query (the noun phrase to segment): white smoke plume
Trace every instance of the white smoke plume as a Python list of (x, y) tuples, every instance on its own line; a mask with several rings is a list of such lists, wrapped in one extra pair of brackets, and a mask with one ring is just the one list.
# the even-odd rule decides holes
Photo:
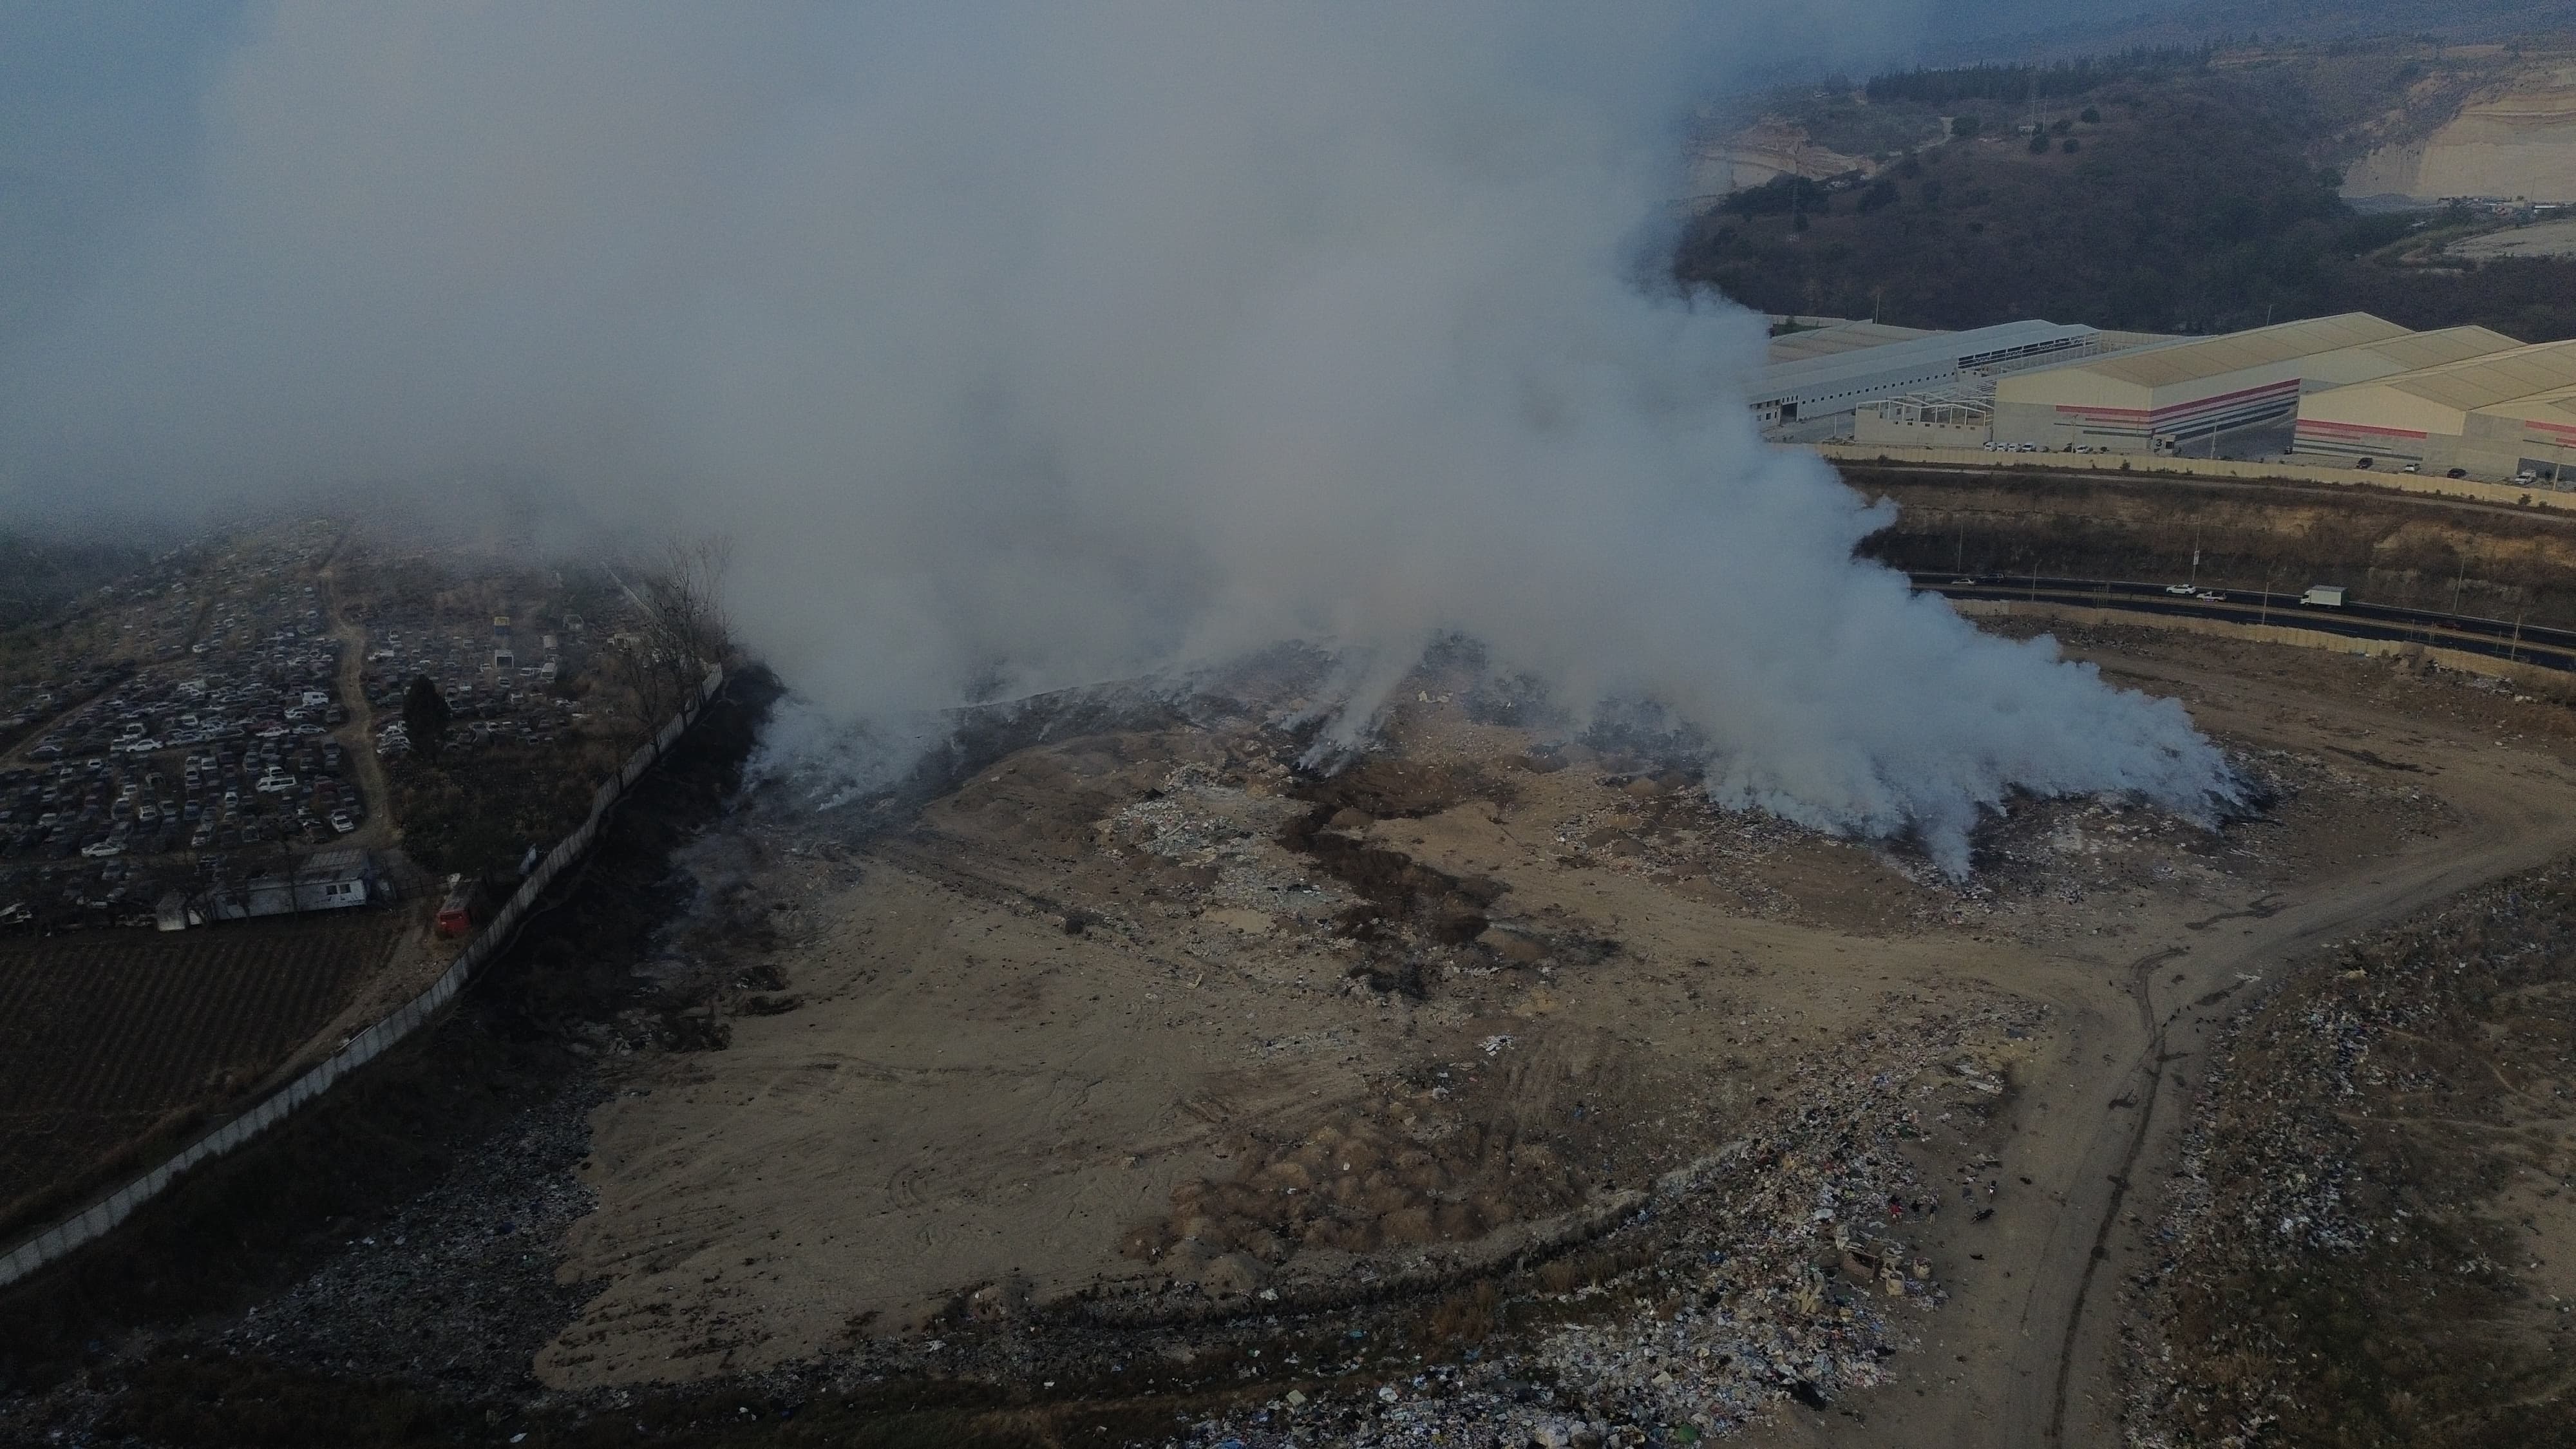
[(553, 489), (593, 520), (733, 539), (732, 614), (750, 642), (823, 711), (847, 720), (1176, 668), (1295, 638), (1368, 659), (1344, 721), (1354, 731), (1430, 639), (1458, 631), (1567, 699), (1652, 698), (1712, 741), (1711, 792), (1859, 833), (1918, 831), (1955, 868), (1970, 824), (2008, 791), (2133, 791), (2196, 813), (2228, 796), (2222, 760), (2174, 704), (2112, 689), (2050, 645), (1988, 638), (1851, 550), (1883, 518), (1812, 457), (1765, 447), (1744, 410), (1743, 378), (1763, 360), (1760, 319), (1656, 284), (1686, 106), (1734, 65), (1814, 34), (1902, 34), (1899, 6), (1215, 5), (1133, 0), (1080, 4), (353, 6), (335, 1), (258, 6), (207, 90), (194, 185), (0, 360), (0, 505), (170, 509), (204, 497), (502, 480)]

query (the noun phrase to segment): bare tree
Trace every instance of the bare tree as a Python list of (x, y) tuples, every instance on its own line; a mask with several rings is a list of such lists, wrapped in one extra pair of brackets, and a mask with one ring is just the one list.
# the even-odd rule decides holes
[(608, 651), (611, 668), (634, 696), (639, 736), (655, 732), (683, 699), (690, 699), (709, 670), (729, 657), (734, 647), (723, 603), (723, 583), (732, 558), (732, 540), (719, 537), (669, 544), (658, 556), (609, 570), (636, 608), (640, 627), (634, 632), (613, 637)]

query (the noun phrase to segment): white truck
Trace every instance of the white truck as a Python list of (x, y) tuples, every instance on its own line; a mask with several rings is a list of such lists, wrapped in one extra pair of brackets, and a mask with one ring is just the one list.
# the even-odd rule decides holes
[(2309, 586), (2299, 602), (2303, 606), (2339, 608), (2345, 605), (2347, 591), (2345, 586), (2319, 584)]

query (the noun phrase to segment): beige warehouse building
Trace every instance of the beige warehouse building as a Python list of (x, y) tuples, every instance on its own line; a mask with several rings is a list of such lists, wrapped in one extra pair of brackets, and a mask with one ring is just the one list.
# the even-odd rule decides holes
[(2479, 476), (2516, 477), (2526, 473), (2555, 487), (2576, 487), (2576, 386), (2475, 410), (2468, 416), (2458, 465)]
[(2026, 371), (1997, 380), (1993, 430), (1997, 441), (2052, 449), (2085, 446), (2104, 451), (2141, 453), (2176, 447), (2218, 432), (2292, 418), (2303, 394), (2515, 349), (2515, 340), (2485, 328), (2461, 327), (2419, 334), (2366, 313), (2348, 313), (2217, 336), (2182, 339)]
[(2436, 473), (2458, 468), (2481, 477), (2509, 478), (2529, 467), (2520, 460), (2557, 461), (2551, 454), (2521, 452), (2527, 440), (2559, 437), (2556, 411), (2547, 403), (2576, 389), (2576, 340), (2518, 347), (2491, 355), (2407, 372), (2312, 394), (2300, 401), (2295, 450), (2323, 461), (2401, 466), (2410, 463)]

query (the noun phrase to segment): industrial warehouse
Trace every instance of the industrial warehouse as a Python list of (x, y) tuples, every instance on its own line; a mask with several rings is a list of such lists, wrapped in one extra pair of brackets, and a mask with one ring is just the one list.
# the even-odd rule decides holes
[(2556, 480), (2564, 464), (2576, 460), (2576, 414), (2568, 405), (2576, 395), (2576, 340), (2521, 347), (2333, 389), (2303, 400), (2295, 427), (2298, 453), (2359, 466), (2363, 461), (2473, 476)]
[(2207, 456), (2423, 472), (2549, 486), (2576, 479), (2576, 342), (2529, 345), (2474, 325), (2418, 333), (2367, 313), (2350, 313), (2204, 337), (2162, 337), (2035, 320), (1954, 333), (1927, 333), (1864, 322), (1786, 324), (1750, 397), (1758, 420), (1779, 441), (1846, 439), (1864, 445)]

